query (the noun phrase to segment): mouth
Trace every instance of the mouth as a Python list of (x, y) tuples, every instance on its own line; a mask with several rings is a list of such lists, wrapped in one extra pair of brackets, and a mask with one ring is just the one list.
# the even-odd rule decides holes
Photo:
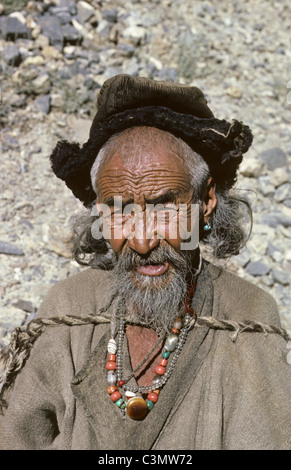
[(139, 273), (143, 275), (152, 276), (159, 276), (165, 273), (169, 268), (169, 264), (170, 263), (166, 262), (162, 264), (148, 264), (136, 267), (136, 271)]

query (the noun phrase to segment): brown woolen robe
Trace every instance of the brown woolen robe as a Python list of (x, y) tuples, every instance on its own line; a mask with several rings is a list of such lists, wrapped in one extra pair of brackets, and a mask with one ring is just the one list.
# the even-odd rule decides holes
[[(0, 449), (119, 450), (133, 450), (255, 449), (291, 449), (291, 367), (287, 361), (286, 341), (280, 335), (244, 332), (240, 333), (234, 343), (230, 338), (230, 332), (200, 327), (191, 330), (171, 377), (160, 392), (158, 401), (143, 421), (135, 421), (127, 417), (123, 418), (120, 409), (112, 403), (106, 391), (107, 384), (105, 366), (110, 329), (109, 324), (97, 325), (48, 327), (34, 345), (29, 359), (16, 379), (4, 417), (0, 417)], [(198, 315), (237, 320), (250, 320), (280, 326), (279, 318), (274, 300), (265, 292), (249, 283), (219, 268), (205, 262), (193, 303)], [(105, 294), (109, 276), (105, 271), (89, 269), (54, 286), (40, 308), (38, 315), (44, 317), (71, 315), (88, 315), (99, 311), (107, 302)], [(131, 369), (126, 343), (124, 349), (124, 371), (127, 376)]]

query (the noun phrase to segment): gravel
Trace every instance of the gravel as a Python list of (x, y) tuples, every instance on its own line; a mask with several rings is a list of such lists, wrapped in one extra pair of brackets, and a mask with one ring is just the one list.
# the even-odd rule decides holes
[(1, 299), (0, 322), (0, 347), (8, 343), (11, 330), (31, 319), (51, 286), (60, 280), (79, 272), (84, 269), (71, 260), (71, 237), (69, 227), (70, 218), (82, 209), (82, 205), (50, 170), (49, 156), (58, 139), (66, 139), (84, 143), (87, 139), (98, 91), (106, 79), (119, 72), (165, 80), (175, 80), (200, 87), (207, 96), (210, 107), (218, 118), (236, 118), (249, 124), (254, 134), (254, 143), (244, 160), (236, 186), (252, 203), (254, 218), (253, 231), (246, 249), (222, 265), (226, 268), (269, 292), (277, 301), (283, 326), (291, 333), (290, 290), (291, 262), (291, 214), (290, 171), (291, 154), (290, 99), (290, 8), (288, 1), (267, 2), (263, 0), (243, 1), (215, 3), (210, 1), (172, 0), (96, 0), (75, 2), (70, 0), (23, 1), (0, 3), (0, 49), (3, 59), (0, 66), (2, 76), (0, 117), (2, 186), (0, 194), (1, 217), (0, 250), (0, 291)]

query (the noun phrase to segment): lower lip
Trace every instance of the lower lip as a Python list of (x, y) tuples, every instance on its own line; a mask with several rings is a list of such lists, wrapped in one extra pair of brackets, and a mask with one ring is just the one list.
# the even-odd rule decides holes
[(140, 266), (136, 268), (139, 273), (143, 275), (154, 276), (159, 276), (163, 274), (168, 270), (169, 266), (168, 262), (164, 263), (166, 264), (156, 265), (150, 265)]

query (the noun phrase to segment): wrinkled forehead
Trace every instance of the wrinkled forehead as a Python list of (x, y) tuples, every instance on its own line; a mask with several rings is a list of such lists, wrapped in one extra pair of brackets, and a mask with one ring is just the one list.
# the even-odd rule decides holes
[(183, 155), (183, 150), (177, 138), (171, 134), (155, 128), (145, 127), (137, 127), (128, 129), (116, 137), (109, 146), (100, 168), (103, 172), (114, 171), (130, 171), (140, 177), (146, 172), (152, 169), (161, 169), (163, 168), (180, 173), (186, 173), (185, 163)]
[(136, 128), (117, 137), (108, 150), (98, 172), (97, 179), (98, 192), (102, 199), (106, 199), (113, 195), (119, 194), (129, 197), (143, 194), (148, 197), (153, 194), (158, 194), (172, 190), (177, 194), (183, 193), (189, 189), (190, 185), (189, 173), (185, 165), (182, 148), (180, 148), (179, 141), (172, 135), (156, 129), (148, 128)]

